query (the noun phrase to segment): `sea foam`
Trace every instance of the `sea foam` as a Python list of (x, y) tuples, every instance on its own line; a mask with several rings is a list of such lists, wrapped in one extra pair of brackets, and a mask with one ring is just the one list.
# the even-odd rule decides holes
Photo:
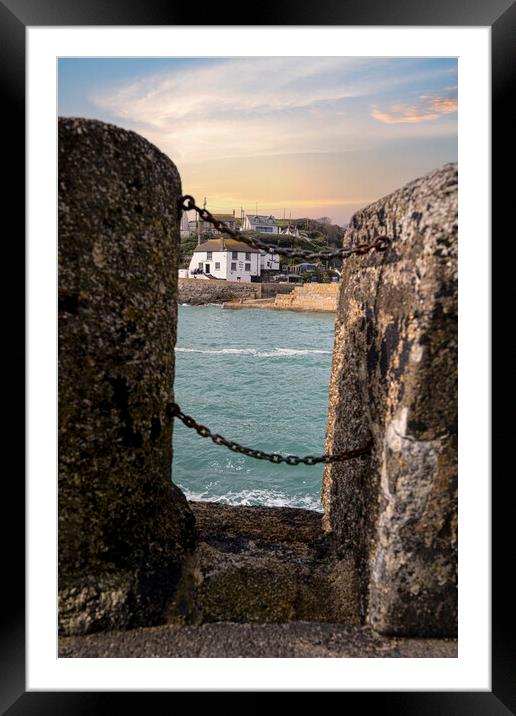
[(329, 354), (332, 352), (327, 350), (313, 349), (276, 348), (268, 351), (262, 351), (252, 348), (234, 348), (212, 349), (201, 349), (181, 347), (176, 347), (176, 352), (194, 353), (215, 354), (248, 355), (258, 357), (279, 357), (318, 354)]
[(323, 510), (320, 500), (316, 497), (312, 495), (288, 495), (280, 491), (271, 489), (267, 490), (252, 489), (239, 491), (231, 491), (220, 495), (214, 494), (212, 490), (200, 491), (192, 491), (180, 484), (178, 484), (185, 494), (188, 500), (197, 501), (206, 501), (215, 502), (228, 505), (282, 507), (298, 508), (322, 512)]

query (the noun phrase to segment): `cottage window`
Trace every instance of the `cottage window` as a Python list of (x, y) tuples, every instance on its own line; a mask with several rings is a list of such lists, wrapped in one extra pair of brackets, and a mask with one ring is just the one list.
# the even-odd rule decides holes
[(198, 269), (202, 270), (203, 268), (203, 263), (202, 261), (198, 263)]
[(215, 270), (220, 270), (220, 262), (215, 262)]
[(245, 263), (245, 270), (246, 272), (250, 272), (251, 270), (251, 264), (249, 263)]
[(212, 251), (208, 251), (207, 254), (207, 260), (212, 260)]
[(232, 259), (238, 259), (238, 252), (236, 251), (232, 251)]
[(232, 262), (231, 265), (231, 271), (235, 271), (237, 270), (236, 267), (236, 262)]
[(245, 254), (245, 258), (248, 262), (249, 261), (251, 260), (251, 256), (250, 252), (246, 252)]

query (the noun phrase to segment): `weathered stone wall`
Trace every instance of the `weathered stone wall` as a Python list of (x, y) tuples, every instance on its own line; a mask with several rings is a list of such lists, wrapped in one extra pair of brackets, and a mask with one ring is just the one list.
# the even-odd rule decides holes
[(160, 622), (193, 537), (193, 517), (182, 492), (171, 483), (172, 421), (165, 411), (173, 386), (176, 330), (176, 287), (179, 221), (175, 199), (181, 195), (181, 181), (173, 162), (140, 136), (100, 122), (81, 119), (59, 119), (59, 455), (59, 620), (62, 633), (76, 633)]
[(330, 284), (307, 283), (297, 287), (287, 295), (280, 295), (276, 296), (274, 303), (275, 308), (281, 308), (291, 310), (333, 312), (337, 310), (337, 306), (339, 293), (339, 285), (334, 283)]
[(296, 286), (289, 284), (237, 282), (233, 281), (178, 278), (178, 303), (187, 303), (193, 305), (201, 305), (211, 303), (221, 303), (235, 299), (247, 298), (258, 299), (274, 296), (281, 293), (290, 293)]
[(195, 624), (211, 622), (282, 623), (293, 621), (308, 621), (356, 624), (360, 622), (358, 596), (352, 559), (335, 559), (329, 549), (321, 527), (322, 514), (302, 509), (227, 505), (205, 502), (191, 502), (191, 507), (195, 516), (198, 539), (196, 551), (185, 570), (169, 614), (170, 622)]
[(236, 298), (261, 298), (261, 287), (260, 283), (235, 282), (220, 280), (188, 279), (178, 278), (178, 299), (179, 303), (187, 303), (191, 305), (201, 305), (211, 303), (221, 303)]
[(261, 288), (261, 298), (271, 298), (277, 296), (275, 295), (289, 294), (295, 289), (296, 285), (292, 283), (284, 283), (268, 282), (266, 283), (264, 282), (260, 284)]
[(326, 449), (331, 452), (359, 447), (373, 439), (373, 456), (326, 466), (323, 483), (324, 524), (339, 552), (353, 555), (361, 579), (362, 609), (370, 624), (381, 633), (405, 635), (450, 635), (456, 632), (457, 616), (457, 166), (449, 165), (415, 181), (354, 215), (342, 243), (347, 246), (385, 235), (393, 240), (385, 253), (373, 252), (345, 260), (337, 318), (330, 392), (330, 408)]

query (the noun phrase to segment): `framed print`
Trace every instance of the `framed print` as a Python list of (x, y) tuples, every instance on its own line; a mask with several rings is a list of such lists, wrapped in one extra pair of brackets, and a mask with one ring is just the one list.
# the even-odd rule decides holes
[[(491, 169), (510, 141), (509, 116), (503, 106), (510, 84), (515, 12), (511, 2), (377, 5), (281, 9), (266, 6), (258, 22), (246, 11), (228, 23), (212, 7), (191, 9), (147, 2), (92, 4), (3, 0), (0, 4), (6, 130), (16, 154), (9, 168), (8, 204), (27, 218), (27, 469), (25, 496), (19, 480), (8, 483), (18, 516), (7, 532), (10, 583), (2, 637), (2, 705), (7, 714), (107, 712), (124, 691), (139, 699), (170, 691), (337, 691), (395, 713), (501, 714), (514, 711), (506, 589), (500, 584), (507, 524), (501, 487), (490, 487), (490, 219), (503, 220), (509, 188)], [(492, 442), (509, 439), (503, 426)], [(26, 146), (26, 174), (20, 167)]]

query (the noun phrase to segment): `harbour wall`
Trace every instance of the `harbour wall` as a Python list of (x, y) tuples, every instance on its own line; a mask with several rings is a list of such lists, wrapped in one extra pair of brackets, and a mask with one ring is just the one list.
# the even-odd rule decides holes
[(335, 283), (331, 284), (308, 283), (301, 286), (297, 286), (292, 292), (287, 295), (277, 295), (274, 302), (274, 307), (277, 309), (319, 311), (334, 312), (337, 310), (339, 291), (340, 285)]
[(297, 287), (293, 284), (259, 283), (238, 282), (219, 280), (211, 280), (178, 278), (178, 302), (194, 305), (200, 305), (212, 303), (220, 303), (237, 299), (257, 299), (273, 297), (278, 294), (290, 293)]
[(281, 294), (268, 298), (238, 298), (224, 304), (224, 308), (233, 309), (257, 308), (267, 310), (282, 310), (324, 312), (337, 312), (339, 289), (339, 284), (326, 284), (310, 283), (301, 286), (297, 286), (287, 294)]

